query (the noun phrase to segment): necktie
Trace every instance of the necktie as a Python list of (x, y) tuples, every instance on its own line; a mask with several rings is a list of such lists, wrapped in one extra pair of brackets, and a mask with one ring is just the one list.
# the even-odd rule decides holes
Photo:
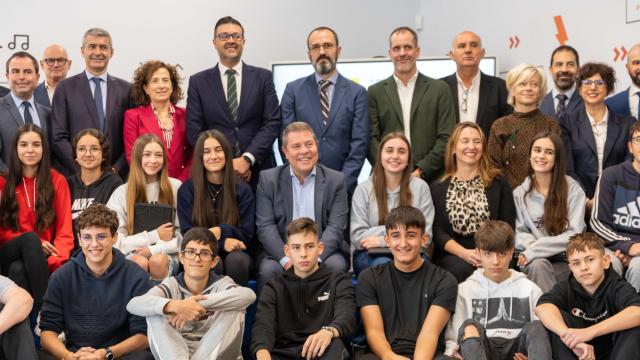
[(636, 92), (636, 96), (638, 96), (639, 100), (638, 98), (637, 114), (637, 118), (640, 118), (640, 91)]
[(232, 119), (235, 123), (237, 121), (237, 117), (238, 103), (237, 94), (236, 81), (235, 77), (236, 71), (232, 69), (228, 69), (225, 73), (227, 76), (227, 101)]
[(23, 116), (25, 124), (33, 124), (33, 120), (30, 111), (31, 104), (29, 102), (25, 101), (22, 103), (24, 107), (24, 116)]
[(564, 94), (559, 94), (555, 96), (558, 101), (558, 104), (556, 108), (556, 117), (558, 118), (565, 112), (566, 108), (566, 101), (568, 97)]
[(331, 84), (331, 82), (327, 80), (319, 80), (320, 90), (320, 98), (322, 117), (324, 125), (326, 126), (330, 110), (329, 105), (328, 95), (327, 92), (328, 88)]
[(103, 105), (103, 100), (101, 88), (101, 83), (102, 79), (97, 77), (93, 77), (92, 80), (95, 84), (94, 97), (99, 123), (100, 130), (104, 132), (105, 115)]

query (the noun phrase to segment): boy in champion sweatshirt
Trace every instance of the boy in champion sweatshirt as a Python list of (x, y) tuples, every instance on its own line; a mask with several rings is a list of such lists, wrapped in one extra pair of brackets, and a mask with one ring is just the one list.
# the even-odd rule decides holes
[(455, 312), (447, 327), (445, 335), (446, 341), (445, 355), (471, 360), (495, 359), (504, 360), (520, 359), (539, 360), (551, 359), (551, 349), (545, 329), (534, 313), (535, 306), (542, 293), (539, 287), (522, 273), (508, 268), (513, 255), (515, 243), (513, 230), (505, 221), (489, 220), (482, 225), (475, 235), (478, 255), (481, 261), (482, 267), (478, 269), (466, 280), (459, 285)]
[(304, 217), (292, 221), (286, 228), (287, 242), (284, 247), (284, 252), (292, 260), (292, 266), (282, 274), (266, 283), (260, 295), (256, 317), (252, 332), (251, 352), (258, 360), (281, 359), (296, 359), (301, 358), (334, 360), (344, 358), (346, 351), (343, 340), (354, 334), (356, 327), (354, 290), (349, 276), (341, 272), (332, 272), (317, 260), (325, 247), (318, 239), (317, 225), (311, 219)]
[(606, 255), (602, 242), (594, 233), (585, 233), (572, 236), (568, 243), (566, 253), (572, 274), (569, 279), (556, 284), (550, 292), (543, 295), (539, 300), (536, 309), (536, 314), (548, 329), (555, 359), (571, 359), (626, 360), (637, 359), (640, 349), (640, 297), (629, 284), (610, 269), (610, 257)]
[(216, 275), (212, 270), (220, 260), (217, 254), (217, 241), (212, 232), (203, 227), (196, 227), (189, 230), (183, 238), (179, 259), (184, 267), (184, 272), (174, 277), (169, 277), (143, 295), (133, 298), (126, 307), (129, 312), (147, 318), (149, 344), (154, 357), (159, 360), (187, 359), (200, 360), (231, 359), (242, 359), (241, 348), (245, 314), (245, 310), (255, 299), (255, 294), (248, 288), (239, 286), (228, 277)]
[(594, 232), (605, 241), (605, 246), (616, 254), (611, 259), (613, 268), (622, 275), (622, 266), (626, 267), (625, 277), (636, 290), (640, 292), (640, 148), (640, 122), (635, 122), (631, 125), (628, 147), (633, 159), (605, 169), (600, 177), (594, 198), (594, 208), (592, 212), (590, 225)]

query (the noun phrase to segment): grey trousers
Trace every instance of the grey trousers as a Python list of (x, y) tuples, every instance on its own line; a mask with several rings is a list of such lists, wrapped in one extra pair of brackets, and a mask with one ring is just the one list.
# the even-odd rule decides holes
[(28, 360), (34, 360), (38, 358), (34, 343), (34, 339), (31, 332), (28, 319), (26, 319), (15, 325), (2, 334), (0, 336), (0, 347), (1, 345), (0, 359), (4, 359), (9, 360), (13, 359)]
[(147, 317), (147, 333), (150, 349), (156, 360), (172, 360), (179, 359), (208, 360), (223, 359), (227, 360), (242, 359), (241, 348), (243, 334), (245, 313), (241, 311), (220, 311), (214, 314), (212, 324), (199, 341), (191, 341), (184, 338), (182, 334), (171, 325), (167, 317), (158, 315)]
[[(470, 319), (463, 322), (459, 330), (458, 337), (458, 344), (460, 344), (460, 353), (464, 359), (489, 360), (512, 360), (516, 352), (527, 355), (529, 360), (548, 360), (552, 358), (551, 346), (547, 334), (546, 330), (540, 321), (533, 321), (525, 324), (517, 337), (513, 339), (509, 339), (498, 337), (487, 337), (485, 328), (477, 321)], [(481, 338), (475, 337), (471, 337), (464, 340), (464, 336), (465, 328), (470, 325), (476, 326)]]
[(570, 272), (567, 262), (563, 261), (550, 261), (545, 258), (536, 258), (528, 263), (522, 271), (527, 275), (527, 278), (539, 286), (543, 293), (549, 292), (552, 289), (556, 282), (567, 279)]

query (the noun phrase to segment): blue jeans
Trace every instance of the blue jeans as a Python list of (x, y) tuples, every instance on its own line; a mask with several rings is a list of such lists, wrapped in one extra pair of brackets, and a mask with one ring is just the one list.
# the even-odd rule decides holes
[(353, 259), (353, 266), (356, 276), (362, 271), (368, 267), (380, 265), (389, 262), (394, 259), (390, 256), (381, 255), (377, 256), (369, 256), (367, 250), (358, 250), (354, 252)]

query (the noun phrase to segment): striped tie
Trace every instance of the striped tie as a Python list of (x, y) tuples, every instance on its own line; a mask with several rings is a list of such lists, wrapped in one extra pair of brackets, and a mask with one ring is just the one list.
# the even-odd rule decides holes
[(232, 69), (228, 69), (225, 73), (227, 76), (227, 101), (232, 119), (234, 122), (237, 121), (238, 99), (237, 98), (236, 80), (235, 77), (236, 71)]
[(320, 98), (322, 117), (324, 125), (326, 126), (329, 115), (330, 108), (329, 107), (329, 101), (327, 93), (328, 88), (332, 83), (328, 80), (319, 80), (320, 90)]

